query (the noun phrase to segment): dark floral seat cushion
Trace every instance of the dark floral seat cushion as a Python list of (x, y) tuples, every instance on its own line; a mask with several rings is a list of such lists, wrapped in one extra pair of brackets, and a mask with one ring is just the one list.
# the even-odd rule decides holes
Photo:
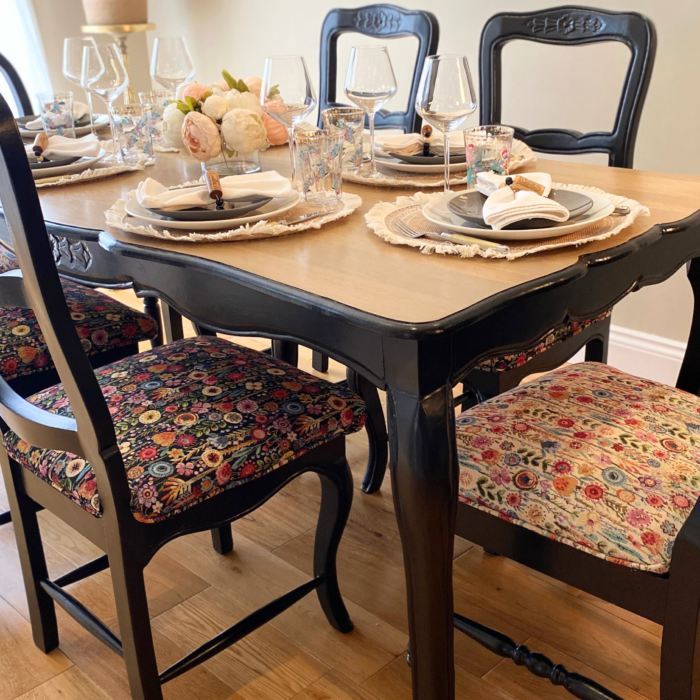
[[(180, 341), (102, 367), (96, 374), (112, 416), (131, 491), (131, 509), (137, 520), (151, 524), (180, 512), (223, 491), (258, 478), (338, 436), (361, 430), (365, 419), (365, 405), (355, 394), (271, 357), (215, 337), (202, 337)], [(12, 457), (95, 516), (102, 514), (93, 471), (88, 463), (72, 454), (33, 448), (9, 432), (4, 443)], [(69, 404), (60, 384), (28, 399), (34, 404), (63, 415), (70, 415)]]
[(477, 369), (490, 372), (505, 372), (524, 365), (538, 355), (580, 333), (594, 324), (611, 317), (612, 310), (608, 310), (597, 317), (580, 321), (571, 321), (552, 331), (535, 346), (522, 352), (490, 358), (477, 365)]
[[(88, 287), (65, 280), (61, 280), (68, 305), (83, 347), (88, 355), (94, 355), (155, 338), (158, 332), (157, 322), (145, 313), (136, 311), (104, 294)], [(0, 375), (8, 381), (54, 367), (37, 320), (32, 309), (16, 308), (0, 308)], [(0, 246), (0, 271), (5, 272), (18, 267), (14, 255)]]
[(582, 363), (552, 372), (472, 408), (456, 419), (460, 474), (460, 501), (614, 563), (660, 574), (668, 572), (674, 540), (694, 506), (700, 490), (700, 399), (683, 391), (625, 374), (604, 364)]

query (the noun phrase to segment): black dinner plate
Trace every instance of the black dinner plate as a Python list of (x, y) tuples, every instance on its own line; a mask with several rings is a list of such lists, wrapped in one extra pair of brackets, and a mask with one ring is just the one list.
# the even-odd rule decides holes
[[(474, 225), (489, 229), (492, 228), (484, 222), (482, 214), (483, 206), (487, 197), (476, 190), (472, 190), (450, 200), (447, 204), (450, 211)], [(559, 189), (552, 189), (549, 198), (567, 208), (570, 214), (567, 224), (583, 214), (591, 208), (594, 201), (586, 195), (575, 191)], [(534, 218), (516, 222), (505, 227), (504, 230), (523, 230), (548, 228), (556, 225), (560, 222), (542, 218)]]
[[(428, 156), (420, 155), (402, 155), (391, 151), (388, 155), (409, 164), (422, 165), (440, 165), (444, 164), (444, 156), (441, 156), (432, 154)], [(458, 164), (466, 162), (466, 154), (457, 154), (450, 156), (450, 164)]]
[(50, 168), (60, 167), (69, 165), (79, 160), (83, 156), (78, 156), (74, 157), (60, 158), (57, 159), (40, 161), (34, 161), (30, 162), (30, 168), (33, 170), (40, 170)]
[(174, 211), (154, 208), (148, 209), (152, 213), (167, 219), (183, 221), (206, 221), (236, 219), (261, 207), (271, 201), (271, 197), (252, 195), (234, 200), (224, 201), (224, 210), (217, 210), (215, 201), (206, 206)]

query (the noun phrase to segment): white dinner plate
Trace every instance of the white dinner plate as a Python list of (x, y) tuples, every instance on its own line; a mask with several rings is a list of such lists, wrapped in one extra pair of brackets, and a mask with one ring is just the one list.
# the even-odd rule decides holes
[(169, 219), (155, 214), (141, 206), (133, 196), (126, 202), (125, 209), (128, 214), (150, 224), (169, 229), (177, 229), (193, 231), (204, 231), (228, 229), (255, 222), (265, 219), (270, 220), (287, 211), (297, 204), (300, 197), (299, 192), (293, 191), (288, 197), (272, 199), (269, 203), (256, 210), (254, 214), (236, 219), (231, 219), (208, 221), (182, 221)]
[(609, 199), (596, 193), (585, 192), (593, 201), (592, 207), (585, 213), (569, 223), (565, 222), (548, 228), (523, 230), (504, 230), (498, 231), (486, 228), (466, 225), (465, 220), (450, 211), (447, 205), (450, 200), (463, 194), (463, 192), (449, 192), (426, 203), (423, 207), (423, 215), (430, 221), (451, 230), (490, 240), (500, 240), (512, 241), (551, 238), (572, 233), (603, 219), (613, 213), (615, 206)]
[[(31, 130), (24, 128), (22, 123), (23, 119), (18, 119), (18, 126), (21, 136), (25, 138), (33, 138), (38, 134), (43, 132), (43, 129)], [(95, 127), (98, 129), (109, 125), (109, 117), (105, 114), (95, 114), (94, 119)], [(89, 124), (85, 126), (75, 126), (75, 133), (77, 137), (89, 134), (92, 132)], [(28, 121), (38, 118), (35, 116), (24, 118)], [(54, 135), (56, 134), (55, 130), (51, 130), (49, 135)]]
[[(407, 172), (424, 173), (444, 173), (444, 164), (428, 165), (420, 165), (408, 163), (399, 159), (384, 155), (376, 154), (376, 161), (388, 169)], [(450, 165), (450, 172), (452, 173), (466, 170), (467, 166), (466, 161), (462, 163), (454, 163)]]
[(84, 157), (77, 161), (68, 165), (35, 169), (32, 170), (32, 175), (35, 180), (78, 173), (88, 169), (95, 165), (107, 155), (106, 151), (103, 148), (96, 157)]

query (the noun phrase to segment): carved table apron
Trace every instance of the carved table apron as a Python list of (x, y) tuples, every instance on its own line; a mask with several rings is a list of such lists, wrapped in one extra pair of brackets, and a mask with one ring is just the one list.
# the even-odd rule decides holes
[[(393, 495), (402, 541), (408, 593), (408, 609), (414, 698), (421, 700), (452, 700), (454, 694), (452, 562), (458, 479), (452, 389), (476, 362), (497, 352), (524, 349), (569, 319), (592, 318), (638, 288), (663, 281), (700, 252), (700, 212), (692, 213), (697, 207), (700, 178), (694, 179), (682, 207), (663, 210), (691, 215), (672, 225), (658, 224), (615, 245), (620, 236), (579, 257), (573, 252), (570, 264), (551, 273), (516, 284), (437, 320), (416, 322), (394, 320), (306, 290), (219, 261), (153, 245), (121, 234), (47, 223), (60, 271), (71, 278), (109, 286), (132, 285), (139, 295), (154, 294), (187, 317), (211, 329), (295, 341), (321, 351), (360, 372), (387, 393)], [(353, 235), (372, 236), (357, 219), (342, 225), (353, 228)], [(399, 253), (407, 266), (423, 256), (404, 249)], [(398, 250), (388, 246), (376, 249), (394, 257)], [(691, 339), (688, 352), (696, 352), (700, 339)], [(325, 244), (323, 231), (308, 234)], [(499, 269), (524, 270), (517, 262)], [(542, 266), (548, 256), (537, 256)]]

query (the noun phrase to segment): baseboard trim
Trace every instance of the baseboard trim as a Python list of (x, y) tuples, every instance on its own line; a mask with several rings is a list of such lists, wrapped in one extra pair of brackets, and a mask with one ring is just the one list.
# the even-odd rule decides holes
[[(611, 325), (608, 362), (613, 366), (631, 374), (672, 385), (675, 384), (686, 349), (686, 343), (616, 325)], [(584, 357), (582, 350), (572, 360), (583, 361)]]

